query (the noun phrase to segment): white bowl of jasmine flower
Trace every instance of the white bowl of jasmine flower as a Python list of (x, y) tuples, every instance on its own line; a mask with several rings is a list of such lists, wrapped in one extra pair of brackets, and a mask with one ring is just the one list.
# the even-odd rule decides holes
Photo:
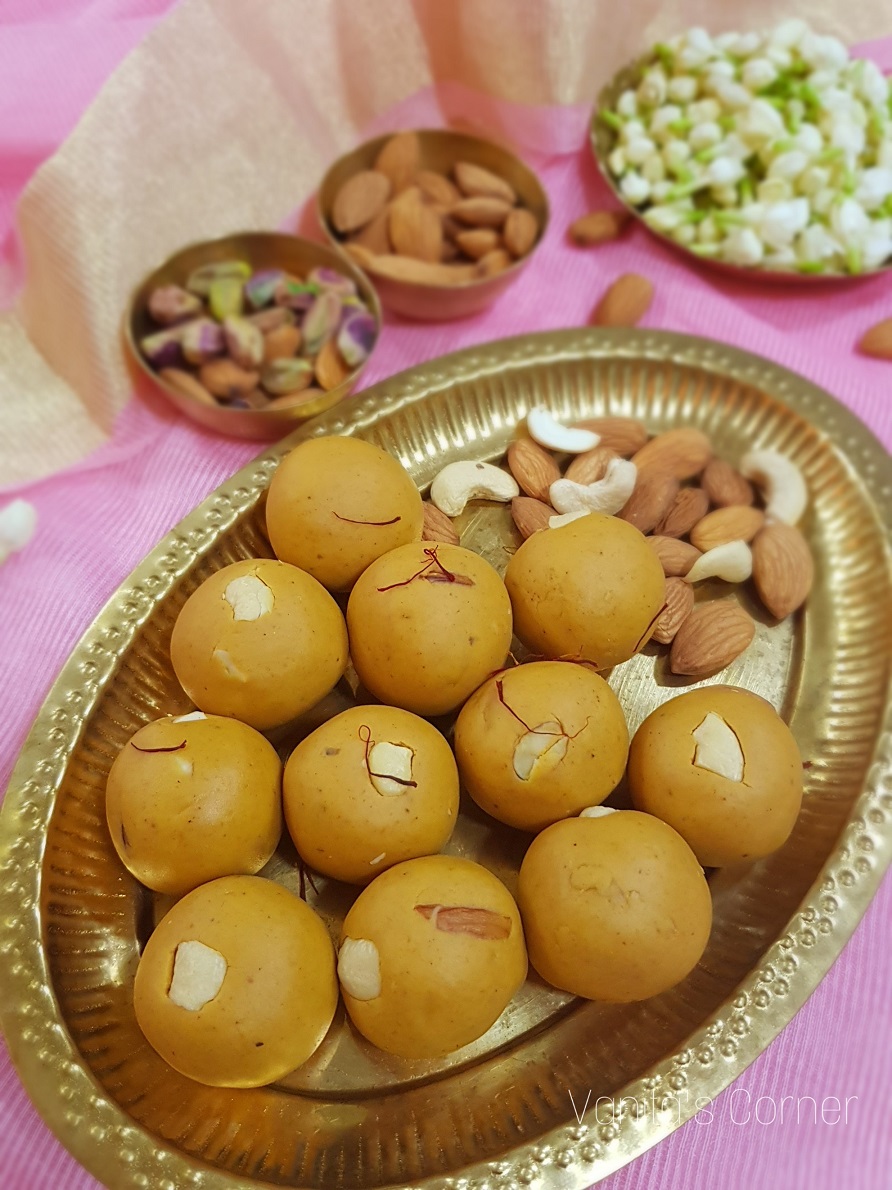
[(658, 235), (715, 265), (796, 279), (826, 279), (873, 274), (892, 264), (892, 86), (873, 62), (852, 58), (840, 40), (814, 32), (803, 20), (791, 18), (767, 33), (724, 33), (714, 37), (698, 27), (654, 47), (644, 58), (619, 73), (601, 94), (592, 120), (591, 137), (598, 163), (618, 197)]

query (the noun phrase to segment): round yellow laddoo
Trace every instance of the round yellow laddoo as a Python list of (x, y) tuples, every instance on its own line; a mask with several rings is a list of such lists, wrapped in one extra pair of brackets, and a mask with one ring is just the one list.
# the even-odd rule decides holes
[(568, 662), (548, 661), (524, 664), (488, 679), (464, 705), (455, 724), (454, 746), (461, 776), (472, 798), (485, 811), (503, 823), (524, 830), (539, 831), (554, 822), (579, 813), (585, 807), (601, 803), (617, 785), (625, 768), (629, 744), (628, 730), (620, 703), (606, 681), (587, 666)]
[(528, 967), (520, 918), (516, 904), (504, 885), (490, 871), (471, 861), (450, 856), (435, 856), (411, 860), (391, 868), (360, 893), (343, 924), (337, 970), (347, 1011), (357, 1030), (379, 1048), (403, 1057), (428, 1058), (446, 1055), (477, 1039), (493, 1025), (523, 983)]
[(137, 1021), (149, 1043), (169, 1065), (187, 1077), (210, 1086), (247, 1088), (275, 1082), (306, 1061), (319, 1046), (333, 1020), (338, 997), (334, 949), (324, 922), (309, 906), (284, 888), (260, 877), (234, 876), (210, 882), (188, 894), (168, 911), (148, 940), (135, 976), (134, 1007)]
[(647, 999), (676, 985), (694, 968), (705, 950), (711, 929), (712, 907), (709, 886), (692, 850), (672, 828), (648, 814), (597, 807), (594, 815), (560, 821), (539, 834), (529, 847), (520, 869), (518, 895), (531, 964), (543, 978), (564, 991), (593, 1000), (629, 1002)]
[(716, 867), (763, 857), (778, 849), (790, 836), (800, 811), (803, 791), (802, 759), (792, 732), (768, 702), (747, 690), (725, 686), (710, 686), (677, 696), (653, 711), (638, 729), (632, 742), (629, 761), (629, 787), (635, 806), (664, 820), (684, 837), (704, 867)]
[(282, 830), (282, 765), (274, 748), (259, 732), (235, 719), (197, 713), (160, 719), (141, 728), (125, 745), (111, 767), (106, 788), (106, 814), (111, 839), (123, 864), (138, 880), (155, 891), (176, 896), (221, 876), (257, 873), (272, 856)]
[(384, 553), (422, 537), (423, 502), (413, 480), (394, 457), (371, 443), (351, 437), (320, 437), (301, 442), (282, 460), (270, 484), (266, 510), (267, 530), (277, 557), (304, 570), (333, 592), (348, 590), (367, 566)]
[(426, 721), (409, 712), (388, 706), (368, 705), (351, 708), (327, 721), (297, 745), (286, 764), (284, 780), (285, 819), (297, 850), (309, 866), (327, 876), (355, 884), (365, 884), (398, 862), (439, 852), (451, 836), (458, 814), (459, 782), (455, 760), (445, 737)]
[(381, 701), (427, 716), (444, 714), (458, 707), (489, 675), (504, 665), (512, 635), (511, 605), (504, 584), (495, 569), (480, 556), (462, 547), (438, 543), (418, 542), (401, 547), (374, 561), (355, 584), (347, 608), (351, 655), (358, 676), (369, 691)]
[(564, 526), (533, 534), (520, 546), (509, 562), (504, 579), (511, 599), (516, 636), (536, 655), (589, 661), (603, 670), (630, 658), (649, 640), (665, 599), (665, 579), (660, 562), (639, 529), (616, 517), (591, 513)]
[(349, 654), (344, 617), (331, 595), (312, 576), (286, 563), (268, 559), (248, 559), (226, 566), (209, 577), (189, 597), (180, 612), (173, 629), (170, 650), (174, 673), (190, 698), (204, 712), (237, 718), (261, 731), (283, 725), (315, 705), (330, 691), (344, 672)]

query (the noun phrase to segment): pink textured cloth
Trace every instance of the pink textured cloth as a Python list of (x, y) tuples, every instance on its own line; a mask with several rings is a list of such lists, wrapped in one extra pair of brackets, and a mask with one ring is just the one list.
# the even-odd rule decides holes
[[(570, 219), (605, 202), (606, 192), (583, 145), (586, 111), (525, 112), (535, 140), (558, 147), (560, 154), (531, 156), (551, 195), (554, 217), (545, 245), (519, 283), (490, 311), (467, 322), (419, 326), (389, 318), (366, 383), (454, 349), (507, 335), (585, 323), (598, 294), (619, 273), (638, 270), (653, 279), (657, 294), (646, 325), (709, 336), (761, 353), (825, 386), (861, 417), (888, 448), (892, 442), (891, 365), (856, 356), (851, 346), (863, 328), (892, 313), (889, 277), (841, 289), (794, 290), (730, 282), (688, 267), (637, 229), (620, 243), (587, 252), (567, 246), (563, 231)], [(892, 1065), (892, 1017), (889, 1012), (891, 882), (888, 878), (847, 949), (813, 997), (766, 1053), (704, 1114), (604, 1183), (611, 1190), (685, 1190), (698, 1185), (714, 1190), (837, 1190), (882, 1190), (892, 1179), (892, 1116), (889, 1093)], [(137, 562), (185, 513), (256, 452), (255, 446), (202, 433), (163, 405), (132, 402), (121, 417), (111, 444), (68, 472), (12, 492), (34, 502), (41, 520), (34, 541), (0, 570), (0, 789), (5, 788), (17, 754), (39, 705), (66, 657), (102, 604)], [(0, 11), (0, 263), (16, 263), (12, 222), (15, 199), (34, 168), (59, 144), (112, 68), (168, 7), (172, 0), (6, 0)], [(0, 1185), (6, 1190), (86, 1190), (97, 1183), (56, 1142), (31, 1106), (4, 1051), (0, 1048)], [(386, 126), (428, 125), (487, 101), (446, 86), (437, 95), (419, 95), (390, 115)], [(848, 1100), (847, 1113), (835, 1123), (832, 1109), (815, 1124), (806, 1113), (768, 1121), (783, 1097)], [(881, 66), (892, 67), (892, 42), (870, 47)], [(501, 106), (488, 104), (494, 124), (512, 115)]]

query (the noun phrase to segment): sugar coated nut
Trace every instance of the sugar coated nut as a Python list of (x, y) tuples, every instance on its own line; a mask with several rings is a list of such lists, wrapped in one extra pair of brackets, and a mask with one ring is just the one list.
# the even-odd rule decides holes
[(518, 882), (518, 897), (531, 963), (542, 977), (559, 988), (590, 999), (623, 1003), (643, 1000), (667, 990), (685, 978), (700, 960), (708, 941), (713, 917), (709, 887), (691, 848), (675, 830), (652, 816), (630, 810), (607, 814), (572, 818), (553, 824), (536, 836), (523, 859)]
[(773, 852), (788, 839), (798, 816), (802, 797), (802, 759), (791, 731), (768, 702), (748, 691), (728, 686), (712, 686), (682, 694), (659, 707), (640, 725), (631, 745), (628, 774), (630, 791), (636, 808), (663, 819), (684, 837), (704, 866), (715, 867), (757, 859)]
[(342, 930), (341, 955), (346, 957), (340, 979), (345, 1004), (353, 1025), (371, 1042), (387, 1052), (410, 1058), (439, 1057), (467, 1045), (489, 1029), (523, 983), (528, 968), (518, 906), (500, 880), (489, 871), (467, 859), (440, 855), (410, 860), (383, 873), (361, 892), (346, 916)]
[(616, 518), (592, 512), (567, 525), (531, 536), (513, 555), (506, 570), (505, 582), (511, 597), (516, 635), (532, 652), (549, 657), (586, 659), (602, 670), (629, 658), (648, 641), (664, 601), (664, 575), (659, 561), (638, 529)]
[(364, 686), (382, 701), (427, 716), (444, 714), (457, 708), (491, 673), (503, 666), (511, 641), (511, 606), (503, 582), (492, 566), (478, 555), (459, 546), (420, 542), (402, 547), (380, 557), (361, 574), (352, 591), (347, 610), (353, 664)]
[(270, 541), (278, 557), (306, 571), (332, 591), (346, 591), (375, 559), (395, 548), (420, 539), (423, 522), (422, 500), (412, 480), (397, 460), (378, 447), (355, 437), (327, 437), (311, 439), (298, 445), (281, 461), (269, 487), (265, 517)]
[[(343, 616), (332, 598), (314, 578), (293, 566), (268, 559), (247, 559), (217, 570), (187, 599), (174, 625), (170, 649), (175, 674), (195, 704), (206, 712), (238, 718), (262, 731), (289, 722), (324, 698), (343, 673), (347, 662), (347, 637)], [(235, 579), (254, 578), (269, 589), (273, 604), (261, 616), (239, 618), (226, 593)], [(251, 612), (256, 605), (252, 596), (248, 602)]]
[(409, 859), (439, 852), (451, 836), (458, 815), (459, 783), (455, 760), (445, 737), (427, 722), (410, 712), (389, 706), (364, 705), (351, 708), (326, 721), (297, 745), (287, 763), (284, 780), (284, 803), (287, 826), (298, 852), (311, 867), (326, 876), (362, 886), (390, 867)]
[(562, 818), (577, 814), (586, 806), (602, 802), (618, 784), (625, 767), (628, 748), (628, 732), (620, 703), (607, 683), (589, 667), (568, 661), (529, 662), (489, 678), (464, 705), (455, 724), (454, 746), (463, 782), (475, 802), (495, 819), (521, 830), (538, 831)]
[(134, 979), (133, 1002), (137, 1022), (150, 1044), (178, 1072), (198, 1082), (217, 1087), (256, 1087), (277, 1081), (305, 1062), (319, 1046), (333, 1019), (338, 996), (334, 949), (321, 917), (295, 895), (271, 881), (253, 876), (234, 876), (208, 882), (182, 898), (165, 914), (146, 944)]

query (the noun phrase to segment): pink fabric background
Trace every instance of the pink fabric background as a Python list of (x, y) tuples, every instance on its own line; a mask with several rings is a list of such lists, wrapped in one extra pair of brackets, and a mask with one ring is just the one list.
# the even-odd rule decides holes
[[(712, 1120), (696, 1120), (603, 1184), (613, 1190), (687, 1190), (696, 1185), (714, 1190), (881, 1189), (892, 1179), (892, 1016), (889, 1005), (892, 882), (888, 878), (847, 949), (810, 1001), (764, 1055), (712, 1107)], [(860, 331), (892, 313), (892, 280), (888, 277), (846, 288), (806, 292), (737, 284), (690, 269), (637, 230), (619, 244), (588, 252), (568, 247), (562, 234), (570, 219), (602, 203), (606, 194), (586, 151), (563, 152), (583, 142), (585, 111), (536, 113), (536, 129), (551, 128), (563, 155), (531, 157), (552, 195), (553, 219), (545, 246), (519, 283), (489, 312), (468, 322), (417, 326), (391, 318), (367, 377), (368, 383), (458, 347), (521, 332), (584, 324), (600, 291), (621, 271), (642, 271), (654, 279), (657, 295), (646, 325), (705, 335), (748, 348), (797, 370), (834, 393), (861, 417), (888, 448), (892, 443), (892, 365), (858, 357), (851, 348)], [(14, 491), (35, 503), (41, 521), (32, 545), (0, 569), (0, 790), (6, 786), (16, 756), (41, 701), (69, 652), (107, 597), (140, 559), (184, 514), (257, 451), (254, 446), (200, 432), (163, 405), (134, 402), (124, 411), (111, 444), (62, 475)], [(113, 68), (166, 10), (172, 0), (5, 0), (0, 7), (0, 295), (11, 293), (19, 271), (13, 229), (15, 200), (34, 169), (58, 146)], [(0, 1047), (0, 1185), (6, 1190), (84, 1190), (97, 1184), (57, 1143), (39, 1119)], [(748, 1102), (763, 1096), (851, 1099), (847, 1123), (740, 1123)], [(391, 127), (442, 121), (434, 96), (415, 97), (387, 120)], [(446, 87), (439, 97), (453, 115), (476, 98)], [(882, 65), (892, 69), (892, 42), (870, 48)], [(0, 406), (16, 396), (0, 387)]]

